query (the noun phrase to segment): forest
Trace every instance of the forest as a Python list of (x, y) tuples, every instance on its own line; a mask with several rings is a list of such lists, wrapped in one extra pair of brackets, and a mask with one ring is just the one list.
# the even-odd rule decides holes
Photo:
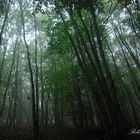
[(140, 45), (140, 0), (0, 0), (0, 140), (140, 140)]

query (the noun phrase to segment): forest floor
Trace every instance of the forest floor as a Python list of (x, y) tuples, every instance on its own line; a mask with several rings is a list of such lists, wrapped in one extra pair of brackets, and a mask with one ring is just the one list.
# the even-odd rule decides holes
[[(40, 140), (114, 140), (114, 137), (113, 139), (109, 138), (104, 138), (104, 134), (103, 131), (99, 130), (83, 129), (79, 130), (71, 129), (52, 129), (44, 130), (46, 129), (41, 129), (40, 132)], [(23, 127), (18, 127), (16, 128), (0, 128), (0, 140), (33, 140), (33, 133), (31, 128)], [(127, 136), (127, 138), (123, 139), (121, 137), (121, 140), (140, 140), (140, 137), (138, 136)], [(116, 138), (116, 140), (120, 140), (120, 138)]]

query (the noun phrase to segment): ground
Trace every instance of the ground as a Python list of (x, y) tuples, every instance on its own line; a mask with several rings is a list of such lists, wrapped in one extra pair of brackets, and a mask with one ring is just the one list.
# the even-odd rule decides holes
[[(114, 140), (114, 138), (110, 138), (104, 137), (104, 132), (101, 130), (83, 129), (49, 129), (40, 129), (40, 140), (109, 140)], [(33, 140), (33, 136), (32, 129), (27, 127), (18, 127), (16, 128), (0, 128), (0, 140)], [(123, 140), (140, 140), (140, 137), (138, 135), (128, 136), (124, 138), (121, 138)], [(117, 139), (115, 140), (119, 139), (120, 140), (120, 138), (115, 138)]]

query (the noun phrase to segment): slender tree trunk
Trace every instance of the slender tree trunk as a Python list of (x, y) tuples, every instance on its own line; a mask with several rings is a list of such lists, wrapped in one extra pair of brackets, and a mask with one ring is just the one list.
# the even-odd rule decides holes
[(28, 64), (30, 75), (31, 86), (32, 96), (32, 114), (33, 124), (33, 128), (34, 140), (38, 140), (39, 138), (38, 139), (39, 135), (37, 134), (39, 134), (38, 130), (38, 126), (37, 122), (38, 123), (36, 115), (36, 97), (35, 88), (34, 81), (33, 72), (31, 64), (30, 54), (29, 47), (26, 40), (25, 29), (25, 25), (23, 12), (22, 7), (22, 1), (19, 1), (20, 8), (21, 12), (21, 21), (23, 29), (23, 37), (27, 52), (27, 56)]
[(36, 23), (37, 25), (36, 21), (36, 17), (34, 14), (34, 22), (35, 26), (34, 24), (35, 28), (35, 63), (36, 73), (35, 71), (36, 74), (35, 79), (36, 83), (35, 81), (36, 85), (36, 93), (35, 91), (36, 95), (35, 93), (36, 101), (36, 130), (37, 128), (36, 132), (39, 137), (39, 92), (38, 87), (39, 89), (38, 78), (38, 60), (37, 62), (38, 57), (38, 53), (37, 38), (37, 34)]

